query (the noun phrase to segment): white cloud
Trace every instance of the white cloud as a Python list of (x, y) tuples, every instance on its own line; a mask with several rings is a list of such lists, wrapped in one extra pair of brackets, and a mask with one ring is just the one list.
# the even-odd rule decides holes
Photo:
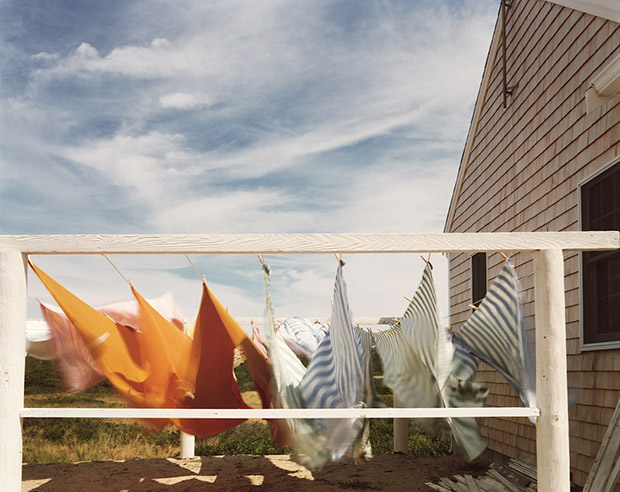
[(78, 147), (58, 147), (56, 154), (81, 165), (95, 169), (117, 186), (128, 188), (137, 193), (139, 198), (149, 204), (157, 203), (164, 196), (173, 195), (179, 179), (198, 173), (192, 154), (185, 149), (185, 136), (181, 134), (166, 134), (158, 132), (152, 132), (135, 137), (129, 135), (119, 134), (110, 139), (88, 142)]
[(239, 191), (219, 192), (215, 186), (204, 191), (205, 197), (186, 201), (161, 211), (152, 224), (156, 229), (180, 233), (193, 231), (227, 233), (251, 233), (313, 230), (317, 227), (312, 210), (297, 211), (286, 208), (294, 202), (294, 197), (273, 191), (262, 189), (254, 191)]
[[(131, 222), (118, 218), (118, 227), (161, 232), (437, 232), (442, 229), (497, 9), (481, 2), (449, 7), (434, 2), (346, 4), (336, 3), (244, 2), (187, 2), (182, 9), (162, 3), (146, 12), (136, 3), (131, 34), (116, 42), (115, 26), (110, 26), (106, 42), (77, 26), (72, 37), (26, 58), (31, 67), (10, 99), (3, 98), (2, 176), (39, 188), (64, 193), (67, 187), (57, 184), (70, 173), (77, 194), (83, 170), (95, 170), (102, 180), (123, 190), (142, 215)], [(399, 315), (416, 286), (423, 263), (416, 255), (350, 256), (345, 272), (355, 315)], [(297, 255), (274, 259), (274, 303), (285, 314), (325, 315), (333, 287), (334, 261)], [(256, 316), (262, 314), (262, 295), (257, 299), (236, 283), (242, 276), (254, 285), (260, 270), (223, 262), (235, 274), (215, 286), (234, 312)], [(97, 262), (81, 268), (64, 258), (57, 269), (75, 280), (76, 289), (99, 302), (98, 292), (118, 290), (122, 282), (102, 271)], [(170, 285), (187, 301), (184, 310), (197, 305), (197, 286), (164, 265), (154, 265), (135, 274), (145, 286)], [(44, 169), (58, 158), (72, 162), (54, 182), (48, 179), (53, 171)], [(42, 201), (45, 218), (64, 212)], [(100, 214), (112, 216), (118, 204), (112, 203)], [(296, 194), (300, 190), (314, 195), (307, 203)], [(80, 232), (63, 223), (58, 232)], [(89, 272), (96, 272), (97, 287), (87, 279)], [(363, 152), (369, 154), (363, 166), (356, 161)], [(339, 186), (320, 188), (327, 180)]]
[(175, 92), (177, 93), (168, 94), (159, 98), (160, 104), (163, 108), (169, 108), (185, 110), (191, 109), (203, 106), (208, 106), (213, 104), (213, 99), (207, 95), (202, 93), (189, 93)]

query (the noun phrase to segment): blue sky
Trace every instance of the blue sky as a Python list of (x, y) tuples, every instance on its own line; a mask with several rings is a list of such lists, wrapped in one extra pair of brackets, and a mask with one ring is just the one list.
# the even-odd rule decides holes
[[(0, 3), (0, 234), (147, 233), (442, 232), (499, 5), (497, 1), (218, 1), (15, 1)], [(418, 255), (348, 255), (345, 272), (353, 315), (400, 315), (419, 281), (423, 263)], [(328, 316), (336, 264), (332, 255), (270, 257), (275, 308), (279, 315)], [(234, 315), (260, 316), (264, 307), (260, 265), (254, 256), (192, 256), (192, 261)], [(195, 314), (200, 293), (197, 275), (183, 256), (114, 256), (110, 258), (144, 295), (155, 296), (171, 289), (188, 318)], [(103, 257), (34, 257), (35, 262), (87, 301), (96, 304), (129, 297), (128, 287)], [(437, 279), (445, 314), (446, 263), (437, 255)], [(50, 298), (34, 278), (30, 280), (30, 297)], [(36, 303), (32, 300), (28, 315), (37, 316)]]

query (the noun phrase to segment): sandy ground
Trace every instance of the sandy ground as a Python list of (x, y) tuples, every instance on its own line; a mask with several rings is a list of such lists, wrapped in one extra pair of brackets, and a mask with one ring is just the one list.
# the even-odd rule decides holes
[(394, 491), (432, 491), (424, 483), (430, 481), (436, 482), (438, 478), (460, 474), (471, 474), (475, 476), (486, 472), (486, 467), (468, 463), (458, 456), (447, 456), (436, 458), (418, 458), (401, 455), (376, 455), (371, 461), (358, 465), (351, 462), (331, 464), (320, 472), (313, 473), (295, 461), (295, 457), (286, 455), (266, 456), (247, 456), (203, 457), (185, 460), (177, 459), (159, 459), (28, 465), (23, 466), (22, 492), (156, 492), (233, 491), (238, 492), (259, 490), (274, 491), (311, 491), (322, 492), (363, 490)]

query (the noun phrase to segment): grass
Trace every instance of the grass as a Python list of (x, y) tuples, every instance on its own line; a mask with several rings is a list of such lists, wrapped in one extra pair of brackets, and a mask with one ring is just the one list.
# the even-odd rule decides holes
[[(155, 432), (132, 419), (48, 419), (26, 418), (23, 423), (23, 440), (24, 462), (36, 464), (43, 463), (174, 457), (179, 455), (180, 432), (172, 427)], [(110, 408), (127, 406), (107, 380), (80, 394), (63, 394), (50, 361), (39, 361), (28, 356), (26, 360), (25, 407), (103, 407)], [(251, 420), (211, 438), (196, 439), (196, 456), (248, 454), (262, 455), (271, 454), (290, 454), (295, 452), (294, 448), (280, 448), (270, 437), (269, 428), (265, 421)], [(409, 421), (409, 453), (419, 457), (439, 456), (450, 452), (450, 438), (441, 425), (425, 426)], [(374, 454), (391, 454), (393, 450), (393, 424), (391, 419), (370, 419), (370, 438)], [(251, 405), (261, 405), (245, 363), (234, 369), (245, 401)], [(378, 376), (376, 380), (377, 392), (389, 407), (392, 403), (391, 392)], [(376, 373), (382, 374), (380, 363), (376, 354), (373, 358)]]

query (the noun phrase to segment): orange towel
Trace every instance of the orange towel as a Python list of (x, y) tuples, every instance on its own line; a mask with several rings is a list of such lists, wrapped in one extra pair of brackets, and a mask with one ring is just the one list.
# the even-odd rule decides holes
[[(266, 361), (241, 328), (203, 282), (203, 294), (194, 332), (193, 340), (161, 315), (132, 287), (132, 291), (139, 306), (139, 330), (133, 329), (114, 322), (79, 299), (30, 262), (33, 270), (77, 329), (100, 369), (129, 403), (137, 407), (162, 408), (249, 408), (243, 400), (233, 372), (234, 348), (239, 345), (244, 352), (257, 390), (265, 408), (269, 408), (271, 400), (271, 371)], [(238, 425), (245, 419), (149, 419), (149, 425), (159, 428), (171, 422), (184, 431), (198, 437), (208, 437)], [(273, 435), (280, 435), (274, 428)]]

